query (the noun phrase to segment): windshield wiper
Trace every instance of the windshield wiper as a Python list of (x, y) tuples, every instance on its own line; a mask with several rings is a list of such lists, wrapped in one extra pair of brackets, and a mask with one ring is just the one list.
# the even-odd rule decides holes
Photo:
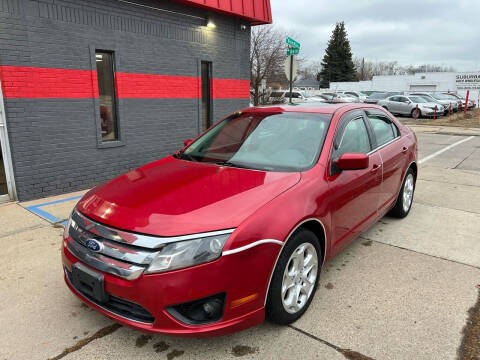
[(183, 152), (176, 154), (176, 158), (190, 161), (197, 162), (198, 162), (198, 158), (197, 160), (194, 156), (184, 153), (185, 152)]
[(233, 162), (227, 161), (212, 161), (212, 163), (222, 166), (234, 167), (239, 168), (254, 170), (269, 171), (270, 171), (274, 168), (264, 167), (257, 167), (249, 165), (245, 165)]

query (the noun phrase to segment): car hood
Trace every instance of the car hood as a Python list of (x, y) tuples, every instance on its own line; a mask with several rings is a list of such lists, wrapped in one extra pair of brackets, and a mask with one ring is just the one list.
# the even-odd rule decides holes
[(167, 157), (129, 172), (103, 185), (98, 186), (86, 194), (77, 205), (77, 209), (86, 216), (103, 224), (129, 231), (161, 236), (175, 236), (237, 227), (244, 220), (262, 206), (300, 181), (300, 172), (280, 173), (219, 166), (212, 164), (193, 162)]

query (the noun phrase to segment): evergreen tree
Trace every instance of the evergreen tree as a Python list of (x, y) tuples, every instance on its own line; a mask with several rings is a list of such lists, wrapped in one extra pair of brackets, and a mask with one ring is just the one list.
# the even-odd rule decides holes
[(344, 21), (336, 24), (328, 44), (322, 63), (322, 70), (319, 75), (320, 75), (320, 88), (328, 88), (331, 81), (337, 82), (354, 81), (355, 79), (355, 69), (352, 57), (351, 49), (345, 28)]

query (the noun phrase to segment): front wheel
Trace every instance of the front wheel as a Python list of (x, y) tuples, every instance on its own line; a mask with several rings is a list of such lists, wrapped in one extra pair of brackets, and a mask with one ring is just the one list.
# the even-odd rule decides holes
[(306, 229), (300, 229), (294, 233), (285, 246), (274, 270), (270, 288), (268, 292), (266, 307), (266, 317), (271, 321), (280, 324), (289, 324), (295, 321), (302, 316), (309, 306), (316, 291), (318, 284), (322, 259), (322, 255), (318, 240), (314, 233)]
[(422, 114), (421, 115), (421, 110), (417, 108), (414, 108), (411, 112), (411, 117), (414, 118), (421, 118)]
[(395, 205), (390, 211), (388, 215), (399, 218), (403, 218), (407, 216), (410, 211), (413, 200), (414, 193), (415, 189), (415, 176), (413, 170), (410, 168), (408, 169)]

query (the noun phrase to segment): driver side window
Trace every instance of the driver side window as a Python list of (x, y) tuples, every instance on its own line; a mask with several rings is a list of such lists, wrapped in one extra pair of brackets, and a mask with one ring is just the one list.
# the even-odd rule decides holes
[(334, 161), (340, 158), (345, 153), (361, 153), (366, 154), (371, 151), (371, 146), (366, 126), (362, 117), (358, 117), (349, 121), (341, 134), (338, 134), (335, 143), (332, 156), (332, 173), (336, 172)]

